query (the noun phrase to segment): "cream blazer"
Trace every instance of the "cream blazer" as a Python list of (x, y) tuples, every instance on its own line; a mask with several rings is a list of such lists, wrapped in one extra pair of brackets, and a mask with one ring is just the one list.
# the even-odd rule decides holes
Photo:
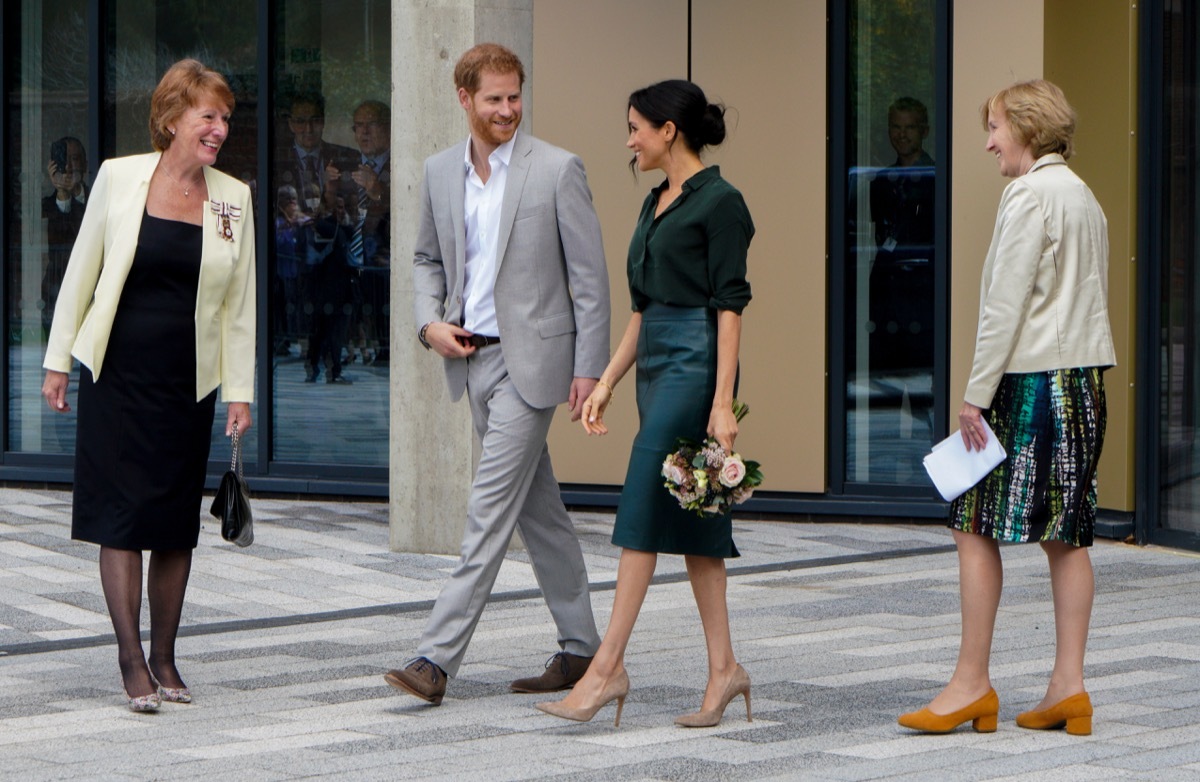
[(1107, 308), (1108, 241), (1106, 217), (1089, 187), (1067, 167), (1061, 154), (1049, 154), (1038, 159), (1027, 173), (1009, 184), (1002, 195), (994, 231), (982, 273), (978, 330), (973, 365), (964, 401), (988, 409), (1003, 374), (1036, 372), (1070, 368), (1115, 366), (1116, 362)]
[[(104, 357), (121, 293), (134, 257), (151, 177), (162, 154), (155, 153), (110, 159), (102, 164), (91, 191), (82, 224), (71, 253), (55, 310), (43, 368), (69, 373), (73, 356), (90, 369), (97, 382), (101, 380)], [(201, 263), (194, 316), (196, 327), (196, 393), (198, 402), (219, 386), (223, 402), (252, 402), (256, 340), (255, 247), (251, 195), (246, 184), (207, 166), (203, 170), (210, 200), (204, 204)], [(232, 235), (226, 240), (220, 216), (213, 210), (223, 204), (241, 210), (229, 223)]]

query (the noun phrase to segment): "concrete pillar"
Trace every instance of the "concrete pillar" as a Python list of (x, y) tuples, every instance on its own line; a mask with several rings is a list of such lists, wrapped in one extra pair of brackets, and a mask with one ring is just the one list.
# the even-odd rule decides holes
[(392, 236), (390, 423), (390, 549), (397, 551), (455, 554), (459, 551), (476, 451), (467, 401), (450, 404), (441, 359), (419, 345), (412, 320), (411, 260), (419, 208), (418, 201), (424, 158), (467, 137), (465, 114), (458, 103), (453, 86), (453, 66), (462, 52), (479, 42), (494, 41), (512, 48), (521, 58), (526, 68), (524, 131), (530, 129), (533, 13), (533, 0), (392, 0)]

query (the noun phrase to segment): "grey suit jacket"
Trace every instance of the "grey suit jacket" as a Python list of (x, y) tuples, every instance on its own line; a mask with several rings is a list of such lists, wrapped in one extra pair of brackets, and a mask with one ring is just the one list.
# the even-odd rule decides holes
[[(547, 409), (567, 400), (572, 377), (599, 377), (609, 358), (610, 306), (608, 280), (599, 222), (594, 210), (582, 162), (577, 156), (520, 132), (515, 140), (502, 204), (497, 248), (498, 268), (494, 294), (503, 355), (507, 370), (521, 396), (531, 406)], [(414, 312), (417, 328), (435, 320), (462, 324), (466, 235), (464, 213), (466, 177), (465, 141), (426, 159), (421, 195), (421, 216), (414, 256)], [(466, 387), (466, 361), (446, 358), (445, 369), (452, 399), (460, 399)]]

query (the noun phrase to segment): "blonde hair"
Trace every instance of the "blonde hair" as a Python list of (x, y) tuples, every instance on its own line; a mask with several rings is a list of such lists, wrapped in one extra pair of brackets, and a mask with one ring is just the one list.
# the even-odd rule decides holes
[(1002, 112), (1007, 120), (1014, 140), (1030, 148), (1035, 158), (1052, 153), (1059, 153), (1067, 160), (1074, 154), (1073, 135), (1076, 128), (1077, 115), (1058, 86), (1048, 81), (1039, 79), (1016, 83), (997, 92), (986, 100), (981, 107), (982, 126), (987, 130), (989, 114)]
[(196, 105), (202, 100), (210, 98), (226, 105), (231, 113), (235, 105), (235, 98), (224, 77), (194, 59), (184, 59), (177, 62), (166, 71), (152, 95), (149, 122), (150, 136), (154, 149), (161, 152), (169, 148), (174, 138), (167, 126), (176, 123), (186, 110)]

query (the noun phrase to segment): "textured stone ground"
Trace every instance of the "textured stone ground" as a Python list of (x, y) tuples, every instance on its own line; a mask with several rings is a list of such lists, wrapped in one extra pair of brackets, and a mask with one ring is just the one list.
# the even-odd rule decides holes
[[(273, 779), (652, 780), (1200, 779), (1200, 560), (1188, 553), (1102, 542), (1093, 551), (1099, 588), (1089, 651), (1088, 683), (1097, 711), (1091, 737), (1019, 730), (1012, 719), (1040, 699), (1053, 654), (1053, 627), (1045, 559), (1036, 547), (1005, 548), (1007, 586), (997, 630), (992, 676), (1002, 704), (1000, 729), (992, 734), (911, 735), (895, 723), (896, 714), (925, 704), (951, 673), (958, 642), (957, 568), (948, 532), (936, 526), (737, 522), (735, 532), (743, 557), (730, 563), (729, 599), (737, 653), (753, 679), (754, 722), (748, 724), (739, 699), (715, 730), (674, 728), (672, 716), (696, 709), (705, 682), (703, 638), (680, 557), (663, 557), (627, 657), (633, 687), (618, 729), (609, 706), (589, 724), (562, 723), (533, 709), (536, 697), (509, 694), (509, 680), (534, 673), (553, 650), (554, 630), (523, 553), (509, 555), (461, 672), (439, 708), (396, 693), (380, 676), (409, 657), (452, 558), (388, 552), (385, 504), (256, 500), (257, 541), (245, 551), (221, 542), (213, 524), (205, 524), (188, 594), (178, 662), (196, 696), (194, 705), (165, 705), (158, 715), (133, 715), (124, 708), (113, 642), (96, 574), (96, 547), (69, 541), (69, 493), (0, 489), (0, 777), (7, 779)], [(608, 513), (574, 513), (585, 547), (598, 621), (606, 625), (616, 564)]]

